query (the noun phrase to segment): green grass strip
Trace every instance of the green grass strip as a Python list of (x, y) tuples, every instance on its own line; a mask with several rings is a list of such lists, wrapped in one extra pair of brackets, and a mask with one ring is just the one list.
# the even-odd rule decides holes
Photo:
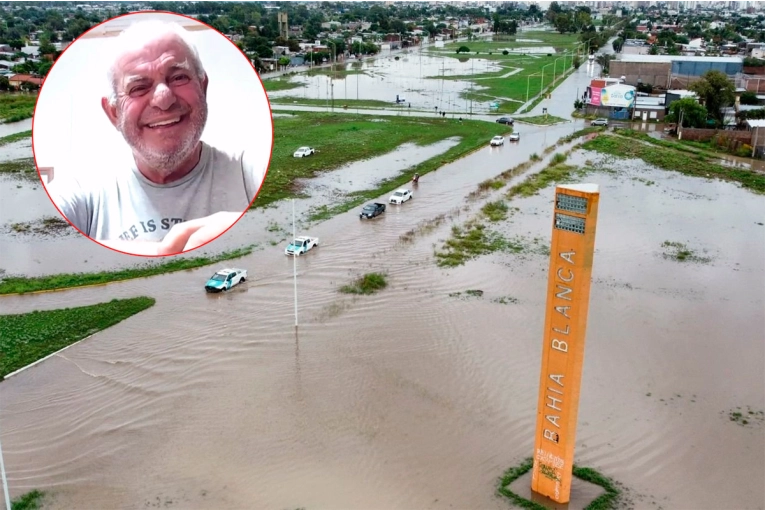
[(32, 117), (37, 99), (37, 95), (19, 94), (0, 94), (0, 121), (5, 122), (15, 122)]
[[(606, 492), (585, 506), (585, 510), (609, 510), (617, 508), (618, 501), (621, 493), (611, 479), (590, 468), (574, 465), (572, 471), (573, 476), (585, 481), (601, 486)], [(508, 469), (501, 478), (497, 492), (511, 500), (515, 504), (523, 508), (534, 510), (549, 510), (545, 506), (522, 497), (509, 489), (510, 484), (532, 469), (533, 465), (533, 460), (530, 456), (519, 465)]]
[(526, 123), (537, 125), (550, 125), (565, 122), (569, 122), (565, 119), (551, 115), (538, 115), (540, 116), (526, 117), (520, 117), (516, 118), (516, 121)]
[(725, 166), (709, 162), (706, 156), (702, 154), (691, 154), (668, 147), (658, 147), (642, 143), (637, 143), (632, 139), (625, 137), (610, 135), (602, 135), (584, 143), (582, 148), (599, 152), (623, 158), (636, 158), (641, 159), (647, 163), (663, 169), (676, 171), (687, 175), (706, 178), (713, 177), (728, 181), (738, 182), (745, 188), (758, 193), (765, 193), (765, 174), (759, 173), (744, 169)]
[(0, 281), (0, 294), (20, 294), (29, 292), (73, 288), (151, 276), (200, 267), (226, 260), (239, 258), (251, 254), (256, 245), (252, 245), (211, 256), (203, 256), (191, 258), (175, 258), (163, 263), (145, 265), (113, 271), (104, 271), (96, 273), (85, 273), (63, 274), (35, 277), (7, 277)]
[(35, 311), (30, 313), (13, 315), (0, 315), (0, 349), (4, 354), (0, 359), (0, 380), (9, 374), (78, 341), (115, 324), (154, 305), (156, 300), (147, 296), (128, 299), (114, 300), (109, 302), (88, 306), (45, 311)]
[(267, 92), (273, 92), (283, 90), (287, 90), (304, 87), (304, 84), (300, 83), (292, 82), (290, 77), (284, 77), (280, 78), (265, 79), (262, 82), (266, 91)]
[(32, 132), (31, 130), (16, 133), (2, 137), (0, 137), (0, 147), (26, 138), (31, 138)]

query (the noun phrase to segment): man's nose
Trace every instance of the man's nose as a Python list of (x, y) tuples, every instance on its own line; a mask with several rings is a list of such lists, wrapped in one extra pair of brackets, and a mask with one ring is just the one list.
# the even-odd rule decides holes
[(169, 109), (176, 101), (176, 96), (167, 85), (163, 83), (158, 83), (154, 89), (151, 104), (158, 109), (165, 110)]

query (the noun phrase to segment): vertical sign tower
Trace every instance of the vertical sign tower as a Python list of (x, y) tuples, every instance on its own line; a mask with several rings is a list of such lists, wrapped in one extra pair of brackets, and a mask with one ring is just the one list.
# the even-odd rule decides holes
[(532, 474), (532, 490), (559, 503), (569, 503), (570, 496), (577, 418), (584, 352), (590, 285), (600, 187), (594, 183), (573, 185), (561, 185), (556, 187), (546, 308), (546, 313)]

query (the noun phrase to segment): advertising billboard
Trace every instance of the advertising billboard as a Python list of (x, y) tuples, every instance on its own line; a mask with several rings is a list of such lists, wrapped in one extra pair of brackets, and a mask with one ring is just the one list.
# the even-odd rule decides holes
[(635, 99), (635, 87), (619, 84), (605, 87), (606, 88), (601, 89), (600, 98), (600, 105), (614, 107), (632, 107)]

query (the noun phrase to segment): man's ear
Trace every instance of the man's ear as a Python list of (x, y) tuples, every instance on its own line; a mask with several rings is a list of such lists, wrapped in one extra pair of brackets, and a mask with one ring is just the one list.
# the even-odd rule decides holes
[(205, 75), (202, 81), (202, 86), (203, 92), (205, 95), (206, 97), (209, 80), (208, 76), (205, 72)]
[(101, 104), (102, 108), (112, 124), (116, 129), (117, 125), (117, 118), (116, 105), (111, 104), (108, 97), (102, 97)]

